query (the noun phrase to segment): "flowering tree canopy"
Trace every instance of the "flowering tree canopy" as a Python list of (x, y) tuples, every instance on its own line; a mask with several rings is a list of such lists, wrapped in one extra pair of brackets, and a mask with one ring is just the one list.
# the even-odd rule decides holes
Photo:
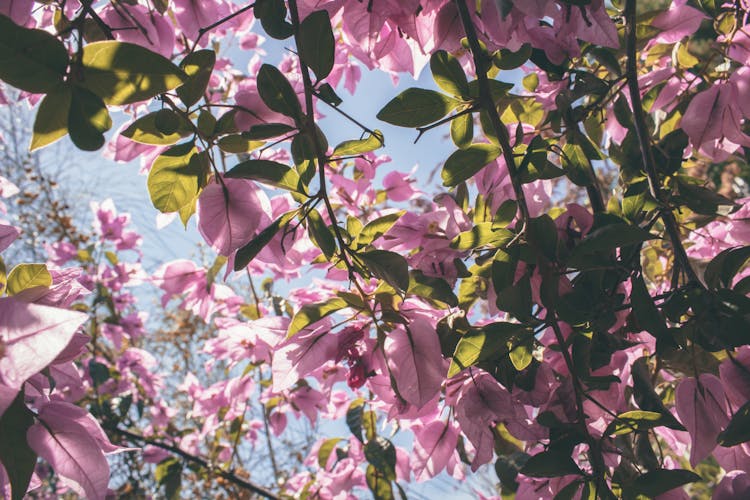
[[(0, 102), (23, 101), (35, 107), (31, 151), (61, 140), (124, 162), (140, 158), (154, 212), (196, 226), (212, 253), (210, 266), (188, 260), (165, 262), (152, 274), (141, 269), (140, 238), (110, 200), (92, 204), (95, 236), (89, 242), (60, 240), (47, 246), (47, 263), (0, 264), (0, 489), (8, 499), (44, 488), (99, 499), (128, 488), (109, 468), (117, 457), (153, 463), (153, 483), (174, 499), (188, 477), (214, 491), (268, 497), (332, 498), (404, 496), (406, 485), (444, 475), (460, 481), (493, 463), (502, 494), (526, 498), (738, 498), (750, 496), (750, 210), (742, 171), (750, 143), (750, 3), (713, 0), (638, 1), (634, 0), (368, 0), (132, 0), (13, 0), (0, 2)], [(162, 301), (210, 328), (210, 335), (192, 340), (199, 365), (176, 381), (169, 356), (157, 357), (145, 347), (152, 332), (132, 286), (144, 282), (157, 287)], [(320, 435), (299, 469), (256, 472), (242, 464), (261, 434), (283, 436), (301, 419), (339, 422), (340, 435)], [(441, 192), (425, 194), (424, 173), (390, 166), (381, 122), (412, 130), (419, 149), (450, 137), (455, 149), (440, 165)], [(429, 71), (437, 86), (396, 92), (374, 117), (357, 113), (358, 85), (363, 67), (393, 76)], [(337, 114), (350, 125), (350, 140), (329, 145), (322, 114)], [(280, 39), (288, 49), (277, 65), (264, 62), (263, 41)], [(21, 230), (0, 219), (0, 252), (11, 246)], [(13, 199), (18, 189), (0, 176), (0, 197)], [(718, 191), (706, 170), (721, 169)], [(258, 419), (248, 410), (254, 402), (263, 405)]]

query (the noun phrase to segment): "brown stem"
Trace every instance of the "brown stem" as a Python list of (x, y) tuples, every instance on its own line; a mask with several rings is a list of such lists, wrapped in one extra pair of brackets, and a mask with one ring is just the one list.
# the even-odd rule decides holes
[(633, 121), (641, 152), (644, 169), (647, 175), (650, 191), (655, 200), (662, 205), (661, 217), (673, 248), (675, 264), (678, 269), (685, 272), (689, 282), (703, 286), (691, 266), (687, 255), (681, 241), (678, 227), (673, 212), (668, 206), (666, 193), (662, 190), (659, 175), (655, 166), (655, 161), (643, 110), (637, 76), (637, 65), (636, 44), (637, 40), (636, 25), (636, 0), (626, 0), (624, 13), (626, 24), (626, 52), (627, 56), (626, 73), (629, 93), (633, 110)]
[(177, 447), (136, 434), (126, 430), (115, 427), (108, 430), (129, 440), (151, 445), (168, 451), (175, 454), (188, 461), (198, 465), (206, 469), (212, 473), (242, 488), (250, 491), (265, 498), (275, 500), (280, 499), (277, 495), (262, 487), (241, 478), (231, 472), (228, 472), (214, 466), (206, 460), (200, 457), (188, 453)]
[(487, 74), (487, 70), (490, 60), (481, 48), (475, 27), (465, 0), (455, 0), (464, 29), (468, 39), (472, 54), (479, 86), (479, 104), (487, 113), (496, 136), (500, 144), (505, 162), (508, 169), (514, 192), (517, 200), (523, 226), (525, 226), (530, 217), (522, 185), (515, 161), (508, 131), (501, 119), (491, 95)]

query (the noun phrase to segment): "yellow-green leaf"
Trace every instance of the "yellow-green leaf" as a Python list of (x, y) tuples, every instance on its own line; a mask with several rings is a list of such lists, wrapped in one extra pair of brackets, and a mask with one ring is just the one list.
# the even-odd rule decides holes
[(30, 147), (30, 151), (36, 150), (53, 143), (68, 133), (68, 118), (72, 95), (72, 90), (70, 86), (64, 85), (60, 85), (52, 90), (43, 98), (37, 111), (33, 127), (33, 134)]
[(347, 302), (340, 298), (336, 297), (324, 302), (303, 305), (298, 312), (293, 317), (288, 329), (288, 337), (292, 337), (306, 327), (333, 313), (342, 309), (348, 306)]
[(146, 100), (179, 86), (186, 80), (186, 74), (166, 58), (139, 45), (116, 41), (103, 41), (89, 44), (84, 47), (82, 61), (82, 80), (75, 82), (85, 87), (101, 97), (105, 103), (112, 105), (122, 105)]
[(199, 153), (192, 143), (185, 143), (171, 148), (156, 158), (149, 174), (147, 184), (150, 196), (154, 207), (165, 213), (176, 212), (192, 202), (202, 185), (202, 179), (205, 174), (207, 160), (205, 152)]
[(24, 290), (37, 287), (49, 287), (52, 283), (52, 277), (44, 264), (19, 264), (11, 270), (7, 277), (7, 295), (15, 295)]

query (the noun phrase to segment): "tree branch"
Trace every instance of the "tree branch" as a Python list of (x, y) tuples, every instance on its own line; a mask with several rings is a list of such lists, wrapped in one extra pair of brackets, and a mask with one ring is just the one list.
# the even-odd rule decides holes
[(206, 469), (212, 473), (242, 488), (268, 499), (275, 500), (280, 499), (277, 495), (262, 487), (241, 478), (233, 473), (225, 471), (211, 464), (204, 459), (186, 452), (180, 448), (145, 437), (116, 427), (106, 429), (112, 432), (128, 439), (129, 440), (151, 445), (165, 450), (175, 454), (188, 461), (198, 465)]

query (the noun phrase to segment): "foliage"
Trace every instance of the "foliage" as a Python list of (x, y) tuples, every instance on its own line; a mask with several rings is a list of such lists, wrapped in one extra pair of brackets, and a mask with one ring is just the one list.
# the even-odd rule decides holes
[[(241, 5), (226, 0), (157, 2), (37, 2), (26, 0), (0, 6), (0, 78), (38, 108), (30, 144), (36, 150), (67, 136), (78, 149), (102, 149), (115, 112), (129, 120), (108, 143), (117, 161), (142, 160), (153, 207), (188, 226), (192, 218), (216, 256), (208, 267), (186, 260), (167, 262), (149, 276), (119, 252), (137, 253), (139, 237), (109, 201), (95, 205), (97, 239), (57, 242), (48, 248), (48, 262), (0, 266), (0, 419), (0, 488), (14, 499), (39, 486), (103, 499), (115, 477), (109, 466), (123, 456), (127, 479), (116, 487), (141, 490), (130, 456), (154, 462), (152, 485), (172, 499), (202, 483), (262, 496), (345, 497), (369, 489), (376, 499), (406, 495), (407, 483), (447, 474), (459, 480), (494, 461), (501, 494), (525, 498), (636, 498), (710, 491), (717, 499), (750, 494), (747, 421), (750, 380), (750, 306), (748, 194), (741, 167), (750, 145), (746, 121), (750, 114), (750, 43), (746, 3), (688, 0), (657, 2), (582, 0), (472, 2), (441, 0), (394, 2), (263, 0)], [(141, 279), (159, 287), (164, 307), (173, 299), (211, 335), (192, 335), (188, 347), (200, 350), (207, 376), (172, 374), (147, 351), (147, 326), (128, 287)], [(410, 129), (424, 141), (441, 129), (457, 148), (442, 163), (443, 190), (430, 200), (415, 187), (417, 179), (396, 170), (380, 177), (387, 134), (362, 124), (379, 121)], [(375, 117), (354, 117), (337, 91), (341, 84), (355, 96), (361, 65), (393, 74), (418, 72), (428, 63), (436, 88), (409, 88), (385, 102)], [(309, 422), (340, 421), (351, 436), (320, 436), (298, 472), (274, 460), (271, 435), (284, 436), (303, 415)], [(351, 139), (333, 146), (320, 123), (321, 107), (352, 123)], [(254, 55), (247, 74), (216, 53), (233, 40)], [(245, 462), (263, 428), (274, 476)], [(282, 41), (290, 50), (277, 65), (261, 59), (260, 33)], [(161, 394), (170, 385), (191, 410), (177, 412)], [(20, 229), (0, 223), (0, 252), (12, 244)], [(702, 166), (725, 162), (718, 193)], [(246, 295), (223, 283), (232, 273), (250, 278)], [(282, 280), (299, 277), (304, 285), (279, 296)], [(0, 177), (0, 196), (15, 196), (14, 184)]]

